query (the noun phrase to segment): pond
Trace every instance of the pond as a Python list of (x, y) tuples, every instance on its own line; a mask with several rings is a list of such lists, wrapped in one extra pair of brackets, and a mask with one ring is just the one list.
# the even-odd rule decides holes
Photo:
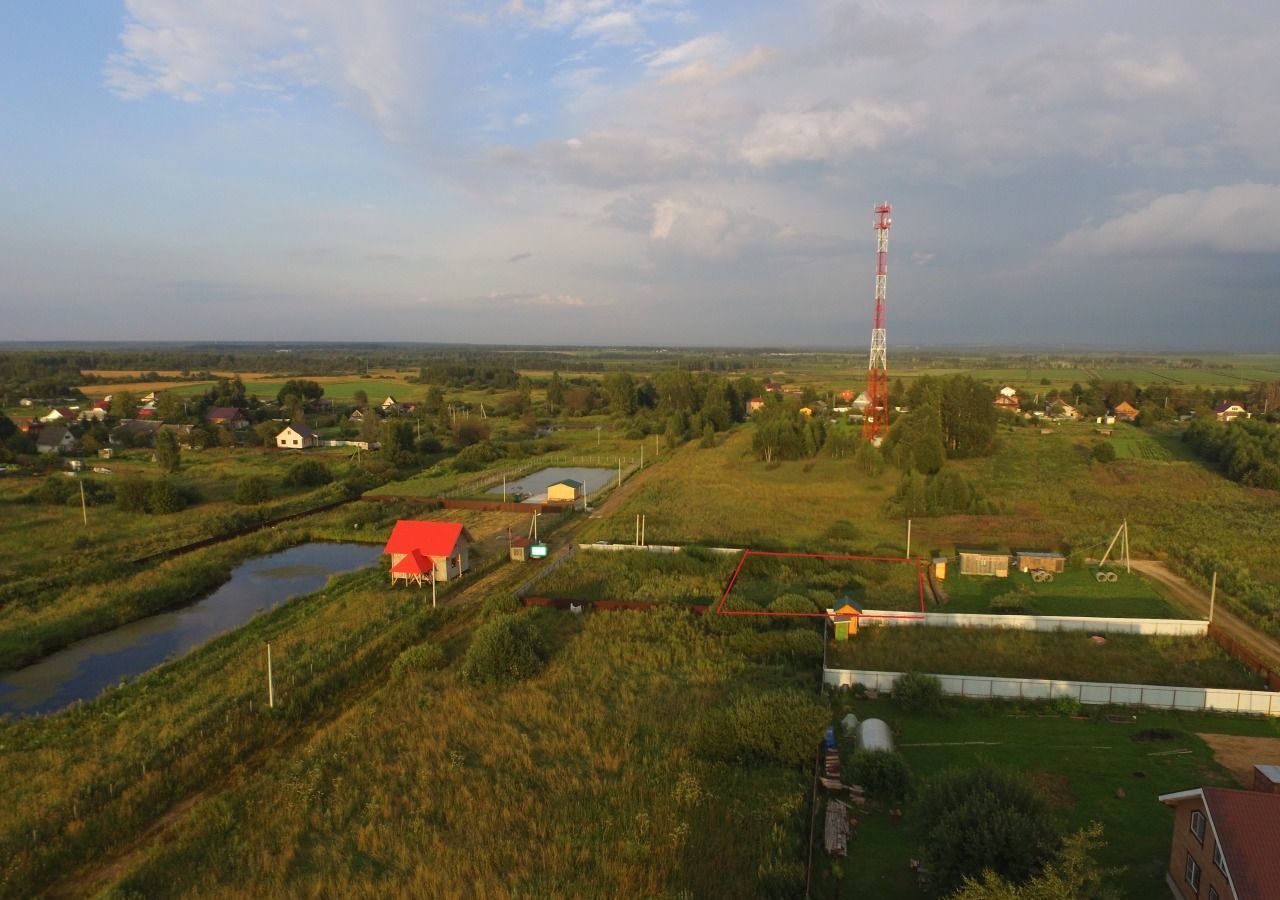
[(123, 679), (134, 678), (246, 623), (255, 613), (272, 608), (292, 598), (321, 589), (330, 576), (370, 566), (381, 554), (381, 545), (345, 543), (309, 543), (247, 561), (233, 569), (230, 580), (209, 595), (185, 607), (145, 618), (75, 643), (24, 668), (0, 673), (0, 716), (53, 712), (79, 700), (90, 700)]
[[(584, 485), (589, 496), (617, 479), (617, 470), (608, 468), (578, 467), (549, 467), (507, 483), (506, 490), (508, 495), (520, 493), (522, 502), (533, 503), (545, 503), (548, 487), (566, 479), (572, 479), (580, 482)], [(503, 494), (503, 486), (499, 486), (489, 489), (488, 494)]]

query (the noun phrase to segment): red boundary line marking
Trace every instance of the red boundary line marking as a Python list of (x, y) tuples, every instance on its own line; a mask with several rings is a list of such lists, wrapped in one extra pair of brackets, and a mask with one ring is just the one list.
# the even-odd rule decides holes
[(851, 554), (831, 554), (751, 550), (745, 549), (719, 601), (714, 610), (715, 614), (746, 616), (762, 616), (784, 618), (829, 618), (828, 613), (789, 613), (760, 610), (723, 610), (724, 606), (749, 556), (788, 557), (820, 559), (860, 560), (891, 563), (915, 563), (920, 609), (918, 613), (887, 614), (861, 617), (871, 619), (902, 619), (919, 620), (924, 618), (926, 612), (925, 607), (922, 564), (923, 560), (918, 557), (880, 557)]

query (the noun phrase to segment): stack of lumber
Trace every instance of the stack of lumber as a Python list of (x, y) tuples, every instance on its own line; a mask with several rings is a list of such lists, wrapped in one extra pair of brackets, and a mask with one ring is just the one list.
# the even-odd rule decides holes
[(837, 855), (842, 857), (846, 855), (848, 839), (850, 831), (848, 809), (845, 804), (837, 800), (830, 800), (827, 804), (825, 820), (824, 841), (826, 852), (830, 855)]

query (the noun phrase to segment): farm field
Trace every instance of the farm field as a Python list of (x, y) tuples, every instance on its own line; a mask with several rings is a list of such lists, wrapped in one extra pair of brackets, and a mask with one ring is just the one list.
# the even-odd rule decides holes
[(1103, 644), (1092, 643), (1088, 632), (1043, 632), (1013, 629), (950, 628), (921, 626), (882, 626), (862, 629), (848, 640), (829, 642), (827, 664), (833, 668), (957, 675), (976, 675), (1118, 683), (1264, 690), (1265, 682), (1208, 638), (1107, 634)]
[[(841, 691), (832, 696), (833, 724), (850, 711), (861, 718), (881, 717), (891, 724), (897, 748), (909, 765), (918, 786), (928, 778), (954, 768), (971, 769), (984, 765), (1025, 776), (1048, 803), (1059, 829), (1066, 834), (1096, 821), (1103, 825), (1105, 846), (1097, 855), (1101, 866), (1118, 870), (1110, 880), (1120, 896), (1134, 900), (1163, 900), (1169, 896), (1163, 873), (1168, 861), (1173, 812), (1157, 802), (1156, 795), (1201, 786), (1238, 787), (1198, 733), (1242, 735), (1280, 739), (1280, 725), (1273, 721), (1216, 715), (1103, 709), (1084, 719), (1052, 714), (1045, 704), (954, 702), (946, 704), (941, 715), (905, 712), (891, 700), (858, 699)], [(873, 805), (858, 811), (859, 824), (847, 858), (840, 862), (844, 876), (838, 883), (819, 843), (815, 850), (815, 899), (873, 896), (925, 900), (908, 862), (919, 855), (919, 823), (908, 803), (900, 820), (892, 818), (883, 806)], [(841, 749), (847, 763), (852, 741), (841, 739)], [(1121, 711), (1114, 722), (1106, 716)]]
[(984, 613), (1001, 612), (991, 604), (997, 598), (1020, 603), (1020, 613), (1032, 615), (1125, 617), (1138, 618), (1192, 618), (1191, 614), (1164, 599), (1154, 586), (1140, 575), (1117, 571), (1118, 581), (1111, 583), (1098, 583), (1093, 568), (1073, 567), (1055, 575), (1052, 582), (1035, 582), (1030, 575), (1012, 570), (1008, 578), (950, 575), (943, 584), (950, 601), (942, 612), (955, 613)]

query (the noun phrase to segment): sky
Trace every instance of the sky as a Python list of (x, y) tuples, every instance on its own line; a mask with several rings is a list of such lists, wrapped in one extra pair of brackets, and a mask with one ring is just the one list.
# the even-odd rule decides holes
[(415, 0), (87, 0), (0, 6), (0, 340), (358, 340), (557, 344), (867, 347), (874, 289), (873, 206), (892, 202), (888, 287), (889, 365), (896, 345), (988, 344), (1280, 353), (1280, 5), (1271, 0), (1229, 2), (989, 0), (705, 2), (670, 0), (508, 0), (470, 3)]

